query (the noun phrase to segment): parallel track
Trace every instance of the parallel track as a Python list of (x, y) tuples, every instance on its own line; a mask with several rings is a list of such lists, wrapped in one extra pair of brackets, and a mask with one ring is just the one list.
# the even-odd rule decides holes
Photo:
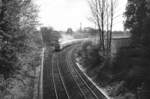
[(57, 55), (54, 55), (53, 59), (52, 60), (52, 70), (53, 74), (52, 72), (53, 76), (53, 81), (55, 89), (56, 97), (56, 99), (69, 99), (69, 97), (68, 93), (66, 89), (66, 85), (65, 87), (64, 82), (60, 73), (59, 68), (58, 59)]
[(68, 64), (69, 65), (67, 65), (71, 72), (74, 78), (75, 78), (79, 85), (82, 91), (86, 96), (86, 99), (99, 99), (99, 98), (93, 91), (86, 82), (81, 76), (78, 72), (77, 74), (77, 72), (74, 68), (74, 64), (72, 62), (71, 58), (72, 52), (72, 48), (70, 52), (69, 51), (67, 57), (66, 55), (66, 60)]
[(67, 63), (65, 61), (65, 56), (69, 48), (66, 49), (66, 50), (61, 53), (60, 53), (58, 57), (59, 57), (60, 65), (59, 65), (62, 76), (63, 79), (66, 86), (66, 90), (67, 89), (70, 96), (70, 99), (85, 99), (85, 97), (83, 93), (81, 91), (78, 85), (74, 79), (73, 78), (71, 74), (69, 69), (67, 67)]
[(47, 60), (45, 60), (44, 68), (43, 83), (43, 99), (106, 99), (100, 91), (88, 80), (78, 68), (75, 63), (74, 60), (73, 54), (72, 54), (74, 51), (74, 47), (76, 46), (71, 46), (60, 52), (54, 53), (53, 56), (48, 56)]
[(92, 92), (93, 93), (97, 96), (95, 97), (98, 97), (98, 99), (107, 99), (106, 96), (103, 95), (100, 91), (101, 90), (98, 90), (94, 84), (90, 81), (89, 80), (77, 66), (75, 60), (74, 54), (72, 54), (77, 52), (75, 52), (77, 47), (77, 45), (75, 48), (70, 51), (70, 55), (68, 55), (68, 56), (70, 60), (69, 62), (73, 65), (69, 67), (71, 67), (76, 71), (76, 75), (77, 73), (81, 78), (88, 86)]
[(49, 60), (52, 60), (53, 55), (52, 57), (52, 55), (48, 55), (48, 56), (44, 62), (43, 77), (43, 99), (56, 99), (55, 89), (54, 86), (52, 72), (53, 72), (52, 69), (52, 61)]

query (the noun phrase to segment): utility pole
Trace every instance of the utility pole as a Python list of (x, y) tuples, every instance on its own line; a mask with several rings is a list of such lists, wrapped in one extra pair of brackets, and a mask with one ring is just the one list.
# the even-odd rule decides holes
[(82, 31), (82, 23), (80, 21), (80, 31)]

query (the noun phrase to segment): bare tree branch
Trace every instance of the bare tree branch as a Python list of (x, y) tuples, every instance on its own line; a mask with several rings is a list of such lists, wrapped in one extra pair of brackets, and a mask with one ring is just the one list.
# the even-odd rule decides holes
[(104, 53), (107, 52), (109, 53), (111, 50), (111, 44), (112, 36), (113, 24), (115, 12), (117, 1), (118, 0), (92, 0), (88, 1), (91, 11), (92, 17), (90, 18), (97, 27), (98, 28), (99, 36), (99, 41), (100, 46)]

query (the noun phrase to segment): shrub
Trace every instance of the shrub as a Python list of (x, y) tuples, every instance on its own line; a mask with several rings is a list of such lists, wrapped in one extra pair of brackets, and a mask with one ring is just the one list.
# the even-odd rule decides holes
[(78, 52), (78, 56), (81, 57), (84, 68), (85, 67), (89, 69), (92, 69), (100, 65), (104, 59), (102, 58), (104, 57), (100, 56), (98, 47), (94, 44), (91, 42), (87, 42), (83, 43), (83, 44), (79, 51)]
[(148, 50), (142, 46), (141, 47), (137, 47), (129, 46), (131, 47), (121, 48), (117, 54), (117, 55), (114, 62), (113, 61), (112, 71), (113, 77), (112, 82), (115, 81), (119, 81), (123, 80), (127, 83), (125, 85), (129, 90), (136, 91), (138, 87), (139, 87), (143, 84), (141, 83), (146, 83), (150, 81), (149, 74), (150, 69), (150, 65), (149, 61), (150, 55)]

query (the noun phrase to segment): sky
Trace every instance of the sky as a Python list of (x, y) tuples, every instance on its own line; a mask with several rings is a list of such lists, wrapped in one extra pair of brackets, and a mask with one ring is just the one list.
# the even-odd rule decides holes
[[(87, 19), (91, 16), (91, 14), (90, 9), (87, 0), (34, 0), (35, 2), (39, 7), (39, 20), (42, 25), (43, 26), (47, 26), (52, 27), (57, 30), (61, 30), (63, 31), (68, 29), (66, 28), (73, 28), (71, 29), (76, 30), (80, 28), (80, 24), (82, 23), (82, 27), (95, 27), (95, 25)], [(116, 9), (116, 12), (115, 16), (120, 16), (116, 18), (115, 17), (114, 23), (113, 30), (123, 30), (123, 22), (124, 18), (123, 15), (122, 15), (125, 10), (125, 8), (127, 0), (118, 0), (118, 5)]]

